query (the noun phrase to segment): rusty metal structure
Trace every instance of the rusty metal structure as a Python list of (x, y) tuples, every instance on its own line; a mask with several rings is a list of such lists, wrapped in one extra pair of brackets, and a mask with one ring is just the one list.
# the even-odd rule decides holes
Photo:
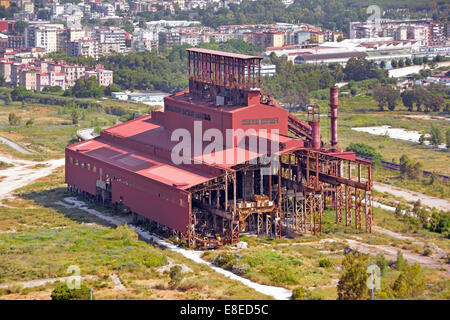
[[(338, 145), (337, 130), (338, 88), (330, 88), (331, 142), (327, 143), (321, 140), (320, 123), (320, 108), (314, 105), (308, 106), (305, 122), (282, 108), (271, 95), (260, 91), (260, 57), (193, 48), (187, 49), (189, 89), (166, 97), (164, 111), (155, 111), (151, 114), (102, 131), (99, 137), (66, 147), (66, 181), (70, 190), (125, 212), (132, 213), (136, 219), (155, 226), (177, 239), (186, 241), (190, 246), (207, 249), (238, 242), (240, 233), (246, 232), (278, 238), (291, 237), (305, 233), (318, 234), (322, 232), (323, 215), (326, 210), (335, 212), (335, 221), (370, 233), (373, 219), (372, 194), (373, 169), (370, 162), (358, 160), (353, 152), (342, 152)], [(180, 132), (189, 134), (195, 144), (179, 149), (179, 140), (174, 139)], [(251, 149), (251, 140), (265, 145), (264, 151)], [(216, 139), (221, 136), (225, 139), (211, 147), (212, 131)], [(184, 161), (174, 164), (174, 153)], [(233, 134), (237, 131), (245, 132), (242, 136)]]

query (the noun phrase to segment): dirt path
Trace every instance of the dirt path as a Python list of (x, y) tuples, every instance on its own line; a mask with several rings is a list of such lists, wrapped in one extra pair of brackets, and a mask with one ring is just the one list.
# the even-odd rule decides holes
[[(374, 226), (372, 227), (373, 231), (380, 233), (385, 234), (397, 239), (410, 241), (414, 244), (425, 246), (430, 245), (430, 242), (426, 242), (415, 238), (410, 236), (406, 236), (390, 230), (378, 226)], [(439, 247), (434, 245), (433, 252), (434, 253), (430, 256), (434, 259), (446, 259), (449, 252)]]
[[(6, 156), (0, 153), (0, 160), (14, 165), (13, 167), (7, 168), (1, 171), (2, 179), (0, 183), (0, 200), (7, 196), (8, 194), (17, 189), (25, 186), (36, 180), (49, 175), (57, 168), (65, 164), (65, 158), (40, 162), (25, 160), (14, 159)], [(43, 167), (36, 167), (37, 164), (46, 165)]]
[(17, 151), (24, 154), (31, 154), (33, 153), (23, 147), (12, 141), (4, 137), (1, 137), (0, 135), (0, 142), (5, 144)]
[(447, 270), (447, 274), (450, 275), (450, 267), (446, 265), (439, 262), (432, 258), (413, 253), (394, 247), (382, 245), (370, 245), (356, 240), (350, 239), (345, 239), (351, 248), (365, 254), (370, 254), (375, 255), (379, 253), (383, 253), (388, 260), (395, 260), (397, 256), (397, 252), (400, 251), (402, 252), (403, 256), (408, 262), (412, 264), (417, 263), (422, 266), (427, 267), (440, 269), (443, 268)]
[(450, 201), (430, 196), (417, 192), (377, 182), (374, 182), (374, 188), (376, 191), (389, 193), (397, 197), (403, 197), (407, 201), (415, 201), (420, 200), (423, 205), (445, 211), (450, 211)]

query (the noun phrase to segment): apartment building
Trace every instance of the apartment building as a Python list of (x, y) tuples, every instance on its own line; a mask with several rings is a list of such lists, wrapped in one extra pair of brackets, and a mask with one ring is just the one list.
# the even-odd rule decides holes
[(93, 76), (97, 78), (99, 86), (105, 86), (105, 87), (110, 85), (113, 84), (113, 71), (109, 70), (105, 70), (103, 66), (99, 65), (98, 65), (94, 68), (86, 68), (85, 74), (85, 78), (87, 79)]
[(64, 91), (66, 89), (65, 74), (63, 73), (50, 72), (46, 73), (37, 73), (36, 76), (36, 86), (35, 90), (40, 91), (42, 91), (45, 87), (50, 86), (50, 87), (57, 86), (61, 87)]
[(58, 50), (58, 33), (62, 31), (65, 27), (61, 24), (33, 24), (28, 27), (25, 31), (25, 46), (29, 48), (33, 47), (42, 48), (47, 52), (54, 52)]
[(94, 39), (78, 39), (80, 40), (72, 41), (67, 43), (67, 48), (66, 53), (67, 51), (68, 56), (76, 56), (93, 57), (94, 59), (98, 59), (99, 55), (99, 44), (98, 40)]
[(125, 52), (126, 50), (126, 39), (127, 33), (122, 29), (114, 27), (109, 27), (111, 28), (107, 28), (97, 29), (96, 32), (97, 33), (96, 40), (97, 38), (100, 44), (107, 43), (118, 43), (119, 45), (119, 51), (117, 52)]
[(85, 66), (77, 65), (65, 65), (62, 67), (62, 71), (65, 75), (65, 80), (67, 87), (71, 87), (75, 86), (77, 80), (85, 76)]

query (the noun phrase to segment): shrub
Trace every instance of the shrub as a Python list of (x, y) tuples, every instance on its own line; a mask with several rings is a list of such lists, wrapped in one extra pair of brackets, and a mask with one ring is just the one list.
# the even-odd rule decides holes
[(121, 225), (123, 226), (119, 226), (113, 230), (112, 230), (111, 234), (111, 238), (117, 240), (137, 240), (138, 236), (134, 229), (129, 227), (128, 225)]
[(222, 253), (215, 257), (213, 264), (219, 267), (232, 266), (233, 261), (234, 263), (235, 258), (232, 254), (228, 253)]
[(237, 262), (233, 264), (231, 270), (232, 272), (238, 275), (243, 275), (249, 272), (250, 270), (250, 269), (249, 265), (244, 263), (238, 262)]
[(176, 266), (171, 267), (170, 272), (170, 278), (169, 285), (172, 287), (177, 287), (182, 281), (183, 280), (182, 267), (178, 265), (174, 265)]
[(197, 291), (203, 288), (205, 286), (193, 279), (187, 279), (178, 285), (178, 290), (183, 291), (187, 291), (193, 289), (194, 289)]
[(85, 285), (81, 285), (79, 289), (69, 289), (66, 284), (64, 284), (55, 288), (51, 294), (51, 299), (54, 300), (90, 300), (90, 290)]
[(319, 260), (319, 266), (323, 268), (327, 268), (332, 267), (332, 263), (326, 258), (323, 258)]
[(418, 264), (410, 265), (405, 261), (402, 272), (395, 281), (393, 285), (392, 289), (396, 297), (400, 298), (415, 297), (421, 294), (424, 290), (425, 286), (425, 282), (422, 276), (422, 268)]
[(145, 257), (143, 262), (144, 266), (149, 267), (147, 268), (162, 266), (167, 264), (167, 259), (165, 255), (157, 254), (149, 254), (149, 255)]
[(8, 292), (6, 293), (21, 293), (23, 289), (23, 285), (19, 284), (11, 284), (13, 285), (9, 285), (6, 291)]
[(383, 253), (378, 253), (376, 257), (376, 264), (380, 269), (381, 275), (384, 275), (388, 267), (388, 262)]
[(432, 250), (428, 247), (426, 247), (423, 252), (423, 255), (426, 256), (430, 256), (432, 254)]
[(293, 290), (293, 294), (291, 298), (291, 300), (322, 300), (322, 298), (320, 296), (314, 295), (313, 294), (310, 290), (307, 289), (302, 287), (299, 287)]
[(350, 144), (346, 149), (346, 151), (351, 151), (356, 153), (360, 155), (382, 160), (383, 158), (381, 154), (376, 151), (376, 149), (368, 145), (361, 143), (350, 143)]

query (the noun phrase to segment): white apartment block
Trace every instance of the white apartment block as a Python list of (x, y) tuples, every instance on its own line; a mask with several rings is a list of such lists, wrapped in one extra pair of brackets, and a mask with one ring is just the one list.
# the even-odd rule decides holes
[(46, 52), (54, 52), (58, 50), (58, 33), (64, 29), (64, 26), (61, 24), (35, 24), (29, 26), (25, 31), (25, 46), (28, 48), (34, 47), (41, 48), (45, 49)]

